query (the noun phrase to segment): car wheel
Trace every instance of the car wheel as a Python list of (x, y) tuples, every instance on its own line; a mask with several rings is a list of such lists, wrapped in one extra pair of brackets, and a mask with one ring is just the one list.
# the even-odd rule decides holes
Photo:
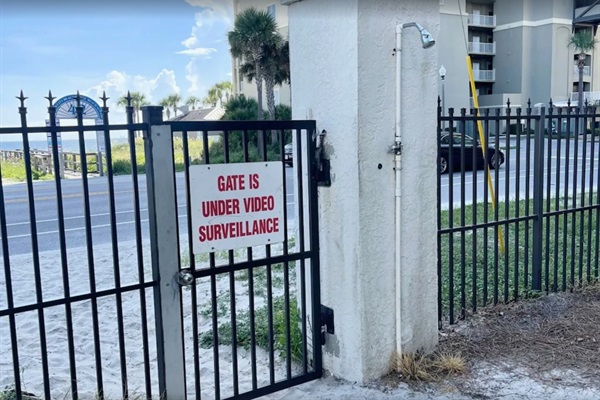
[(504, 163), (504, 159), (503, 155), (498, 153), (499, 152), (495, 152), (490, 158), (489, 161), (489, 165), (490, 169), (494, 169), (498, 168)]
[(440, 157), (439, 161), (440, 163), (440, 173), (443, 174), (447, 172), (448, 172), (448, 163), (445, 157)]

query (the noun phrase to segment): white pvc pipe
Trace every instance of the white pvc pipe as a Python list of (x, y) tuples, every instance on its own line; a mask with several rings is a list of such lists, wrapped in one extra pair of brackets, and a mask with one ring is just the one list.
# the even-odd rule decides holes
[[(397, 151), (394, 157), (395, 169), (395, 254), (396, 314), (396, 352), (399, 357), (402, 353), (402, 327), (401, 320), (402, 316), (401, 287), (402, 280), (401, 277), (401, 252), (402, 248), (401, 243), (401, 156)], [(401, 43), (402, 25), (398, 24), (396, 28), (396, 106), (395, 129), (395, 141), (394, 145), (397, 147), (401, 146), (401, 53), (402, 55)]]

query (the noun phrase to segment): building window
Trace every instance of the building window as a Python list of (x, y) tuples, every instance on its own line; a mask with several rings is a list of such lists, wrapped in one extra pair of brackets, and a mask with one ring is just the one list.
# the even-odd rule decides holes
[(275, 21), (276, 19), (276, 8), (275, 4), (270, 4), (272, 5), (267, 6), (267, 12)]

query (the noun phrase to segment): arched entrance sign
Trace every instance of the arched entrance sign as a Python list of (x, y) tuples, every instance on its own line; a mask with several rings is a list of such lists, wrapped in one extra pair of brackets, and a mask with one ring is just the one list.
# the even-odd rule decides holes
[[(55, 102), (57, 124), (60, 125), (60, 119), (76, 119), (77, 117), (76, 109), (77, 105), (77, 95), (69, 95), (61, 98)], [(98, 103), (89, 97), (83, 95), (79, 95), (80, 104), (83, 109), (83, 119), (94, 119), (96, 125), (103, 125), (102, 111)], [(102, 155), (105, 151), (104, 130), (100, 130), (96, 132), (96, 137), (98, 157), (98, 168), (101, 176), (103, 174), (102, 159)], [(51, 145), (50, 140), (47, 144)]]

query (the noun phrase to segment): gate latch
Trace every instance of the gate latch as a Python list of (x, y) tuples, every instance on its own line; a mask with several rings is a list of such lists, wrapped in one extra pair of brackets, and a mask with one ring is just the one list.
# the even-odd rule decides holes
[(333, 309), (323, 305), (321, 305), (321, 331), (322, 345), (324, 345), (326, 340), (325, 333), (331, 334), (335, 334), (334, 323), (334, 313)]
[(314, 175), (316, 175), (312, 178), (316, 181), (318, 186), (329, 187), (331, 186), (330, 164), (330, 160), (325, 158), (324, 145), (324, 138), (327, 132), (324, 130), (318, 135), (317, 142), (316, 155), (315, 166), (316, 166)]
[(191, 286), (194, 280), (194, 277), (192, 273), (189, 269), (181, 269), (176, 276), (177, 282), (180, 286)]

